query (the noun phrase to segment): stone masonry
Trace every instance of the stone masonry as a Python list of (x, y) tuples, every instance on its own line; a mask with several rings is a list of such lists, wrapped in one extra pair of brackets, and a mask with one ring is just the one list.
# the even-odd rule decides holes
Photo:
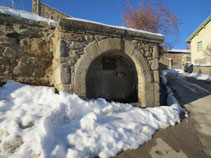
[[(79, 21), (72, 19), (61, 19), (58, 24), (55, 33), (57, 43), (53, 61), (53, 68), (54, 74), (53, 78), (54, 85), (57, 89), (74, 93), (84, 98), (88, 98), (90, 91), (94, 91), (97, 89), (101, 89), (97, 92), (105, 95), (109, 94), (108, 87), (110, 84), (114, 87), (118, 88), (118, 83), (120, 89), (115, 91), (120, 95), (122, 95), (119, 91), (124, 83), (120, 84), (123, 79), (119, 78), (119, 82), (117, 80), (115, 76), (109, 78), (109, 74), (126, 73), (123, 71), (118, 73), (117, 68), (112, 70), (103, 70), (103, 59), (100, 61), (99, 57), (106, 58), (110, 56), (115, 56), (118, 64), (120, 56), (129, 62), (131, 66), (134, 65), (136, 74), (134, 74), (134, 78), (137, 78), (136, 88), (132, 90), (137, 90), (138, 100), (142, 105), (143, 107), (150, 106), (159, 106), (159, 73), (158, 69), (159, 67), (158, 63), (159, 53), (159, 44), (163, 42), (163, 36), (147, 33), (139, 32), (118, 28), (108, 26), (84, 21)], [(93, 87), (87, 91), (88, 87), (90, 87), (87, 83), (93, 83), (88, 80), (90, 71), (95, 72), (95, 80), (102, 80), (101, 84), (108, 82), (104, 87)], [(92, 65), (98, 60), (99, 62), (98, 66), (95, 65), (95, 69)], [(135, 72), (133, 71), (128, 69), (128, 72)], [(101, 75), (105, 75), (102, 79)], [(134, 87), (133, 83), (130, 87)], [(112, 63), (110, 67), (112, 68)]]
[(41, 22), (36, 22), (13, 16), (0, 13), (0, 82), (4, 82), (9, 79), (18, 81), (24, 83), (40, 85), (54, 86), (58, 90), (76, 94), (83, 98), (104, 98), (110, 101), (135, 102), (140, 102), (142, 107), (155, 106), (159, 106), (159, 68), (158, 61), (160, 49), (159, 44), (163, 42), (163, 36), (149, 33), (129, 30), (121, 28), (113, 27), (86, 21), (80, 21), (72, 19), (60, 19), (55, 28), (50, 27), (47, 23)]
[(53, 42), (52, 38), (53, 34), (53, 28), (49, 27), (48, 23), (29, 21), (29, 20), (1, 13), (0, 14), (0, 82), (4, 82), (10, 79), (25, 83), (40, 85), (50, 85), (50, 77), (52, 73), (51, 67), (52, 63), (53, 55)]
[(40, 0), (32, 0), (32, 12), (39, 15), (47, 18), (50, 19), (57, 21), (62, 18), (66, 18), (70, 17), (69, 15), (65, 14), (62, 12), (49, 6), (45, 4), (40, 2)]

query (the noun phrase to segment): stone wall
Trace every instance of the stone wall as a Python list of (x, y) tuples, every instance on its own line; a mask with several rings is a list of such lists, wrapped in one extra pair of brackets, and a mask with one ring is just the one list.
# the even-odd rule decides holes
[(51, 19), (57, 21), (62, 18), (72, 17), (66, 14), (45, 4), (40, 2), (40, 0), (32, 0), (32, 12), (39, 15), (40, 16), (47, 17), (45, 18)]
[(107, 26), (99, 24), (82, 21), (79, 21), (71, 19), (61, 19), (58, 24), (56, 31), (56, 39), (57, 43), (53, 61), (54, 77), (54, 84), (57, 89), (67, 91), (71, 93), (75, 93), (82, 97), (87, 98), (87, 73), (89, 70), (91, 64), (96, 60), (103, 55), (108, 55), (109, 52), (114, 55), (118, 52), (122, 56), (127, 56), (132, 61), (136, 68), (137, 74), (137, 81), (138, 101), (141, 102), (142, 106), (159, 106), (159, 66), (158, 62), (159, 54), (159, 44), (163, 42), (163, 37), (157, 35), (138, 32)]
[(183, 57), (183, 56), (190, 55), (190, 53), (171, 53), (173, 52), (169, 53), (167, 52), (162, 55), (168, 58), (171, 58), (173, 60), (172, 63), (171, 69), (182, 69), (183, 63), (183, 59), (182, 61)]
[(0, 13), (0, 83), (10, 79), (29, 84), (44, 85), (53, 85), (60, 91), (62, 90), (71, 93), (75, 93), (83, 98), (96, 98), (101, 97), (106, 99), (127, 102), (131, 99), (140, 103), (142, 107), (151, 106), (159, 106), (159, 68), (158, 59), (160, 55), (160, 45), (163, 41), (163, 36), (139, 31), (135, 31), (89, 22), (70, 19), (60, 19), (56, 28), (51, 28), (47, 23), (41, 22), (36, 22)]
[(10, 79), (25, 83), (40, 85), (50, 85), (50, 77), (52, 73), (52, 69), (51, 69), (53, 54), (52, 33), (54, 29), (49, 27), (47, 23), (41, 22), (36, 22), (21, 18), (1, 13), (0, 14), (0, 82), (4, 82)]
[(209, 65), (206, 66), (200, 65), (194, 65), (193, 70), (194, 73), (200, 73), (204, 74), (211, 75), (211, 65), (207, 66)]
[(55, 20), (56, 21), (57, 21), (62, 18), (65, 18), (70, 17), (70, 16), (63, 13), (45, 4), (41, 3), (40, 4), (40, 16), (46, 17), (46, 18)]
[(172, 59), (165, 56), (161, 56), (159, 60), (160, 66), (160, 70), (163, 70), (172, 69), (173, 61)]

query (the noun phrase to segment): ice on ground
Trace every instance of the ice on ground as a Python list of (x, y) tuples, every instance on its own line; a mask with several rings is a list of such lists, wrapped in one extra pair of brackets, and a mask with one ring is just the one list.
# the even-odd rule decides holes
[(204, 80), (210, 82), (211, 82), (211, 75), (204, 74), (200, 73), (192, 73), (187, 76), (192, 77), (193, 77), (199, 80)]
[(53, 20), (49, 19), (39, 16), (36, 14), (21, 10), (17, 10), (6, 7), (4, 7), (0, 6), (0, 12), (2, 12), (2, 13), (11, 15), (20, 17), (28, 19), (34, 21), (40, 21), (47, 22), (50, 26), (54, 27), (56, 26), (56, 22)]
[(160, 128), (166, 128), (180, 122), (179, 114), (185, 111), (176, 103), (172, 101), (171, 106), (148, 108), (140, 108), (134, 107), (128, 104), (124, 104), (112, 102), (108, 102), (103, 99), (85, 101), (81, 99), (76, 95), (71, 95), (62, 91), (56, 95), (53, 88), (38, 86), (30, 86), (12, 81), (8, 81), (0, 90), (0, 158), (21, 158), (25, 157), (30, 158), (86, 158), (98, 156), (102, 158), (106, 158), (114, 156), (118, 153), (123, 150), (136, 148), (148, 140), (152, 138), (153, 134)]
[(180, 69), (171, 69), (167, 70), (164, 70), (162, 71), (163, 75), (167, 75), (169, 73), (179, 74), (183, 74), (188, 77), (193, 77), (197, 79), (198, 80), (204, 80), (210, 82), (211, 82), (211, 75), (204, 74), (200, 73), (190, 73), (192, 74), (187, 73)]
[(170, 69), (166, 70), (162, 70), (162, 72), (164, 75), (170, 73), (180, 74), (181, 73), (185, 73), (183, 70), (179, 69)]

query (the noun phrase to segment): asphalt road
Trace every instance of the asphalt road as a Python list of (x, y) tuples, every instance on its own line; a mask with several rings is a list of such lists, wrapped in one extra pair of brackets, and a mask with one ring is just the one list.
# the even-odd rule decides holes
[(151, 140), (147, 142), (137, 149), (124, 151), (119, 154), (114, 158), (211, 158), (211, 95), (211, 83), (209, 82), (196, 80), (195, 78), (188, 77), (184, 75), (178, 74), (169, 74), (165, 77), (167, 77), (168, 85), (172, 90), (175, 96), (179, 103), (187, 109), (189, 113), (189, 117), (184, 119), (183, 121), (175, 126), (166, 129), (162, 129), (158, 130)]

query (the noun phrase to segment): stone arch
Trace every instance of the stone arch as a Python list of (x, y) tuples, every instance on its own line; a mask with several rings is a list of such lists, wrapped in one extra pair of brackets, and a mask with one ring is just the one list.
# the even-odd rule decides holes
[(84, 49), (84, 53), (76, 64), (75, 68), (74, 83), (74, 92), (80, 96), (85, 98), (87, 97), (86, 92), (86, 76), (89, 68), (92, 62), (97, 58), (103, 54), (105, 54), (111, 52), (120, 52), (125, 54), (126, 55), (133, 61), (136, 68), (138, 80), (138, 99), (140, 103), (141, 101), (142, 107), (144, 107), (149, 105), (152, 103), (151, 100), (155, 99), (151, 90), (153, 88), (150, 83), (152, 82), (152, 78), (151, 74), (150, 67), (146, 58), (137, 50), (132, 42), (128, 41), (124, 41), (118, 38), (108, 38), (97, 42), (95, 41), (91, 43)]

